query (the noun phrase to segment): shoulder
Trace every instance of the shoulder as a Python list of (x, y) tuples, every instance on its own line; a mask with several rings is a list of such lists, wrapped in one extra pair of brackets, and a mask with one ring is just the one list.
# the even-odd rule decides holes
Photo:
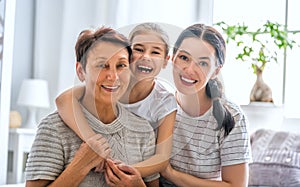
[(248, 132), (249, 125), (249, 121), (248, 121), (247, 117), (243, 111), (240, 106), (233, 102), (227, 99), (224, 99), (223, 101), (225, 106), (229, 111), (233, 117), (235, 121), (235, 125), (234, 129), (239, 129), (244, 132)]
[(162, 94), (160, 95), (170, 96), (174, 97), (173, 88), (172, 90), (171, 86), (167, 86), (169, 85), (167, 82), (160, 79), (155, 79), (155, 85), (153, 89), (156, 92)]
[(159, 80), (155, 80), (155, 85), (153, 89), (153, 95), (152, 93), (153, 98), (151, 99), (158, 101), (159, 101), (160, 105), (170, 105), (174, 107), (177, 107), (176, 100), (174, 94), (169, 90), (165, 87), (165, 83), (161, 83), (163, 82)]
[(41, 121), (39, 125), (39, 127), (42, 127), (49, 124), (53, 124), (55, 126), (60, 125), (64, 123), (60, 116), (59, 115), (57, 111), (55, 111), (51, 113), (44, 117)]
[(223, 103), (225, 106), (229, 111), (234, 118), (241, 119), (246, 118), (245, 114), (239, 105), (227, 99), (225, 99), (224, 98)]
[(142, 132), (149, 132), (153, 131), (153, 129), (149, 122), (145, 119), (129, 111), (121, 105), (119, 105), (119, 109), (121, 110), (121, 115), (119, 120), (123, 123), (125, 127), (133, 131)]
[(57, 111), (54, 111), (43, 118), (39, 124), (38, 127), (37, 133), (40, 134), (47, 134), (61, 136), (58, 134), (62, 134), (67, 135), (74, 132), (63, 122), (63, 121), (61, 117), (59, 115)]

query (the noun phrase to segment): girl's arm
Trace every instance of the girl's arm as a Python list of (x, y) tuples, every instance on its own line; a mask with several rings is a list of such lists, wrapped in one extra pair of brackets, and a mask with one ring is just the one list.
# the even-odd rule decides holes
[(89, 127), (88, 122), (83, 113), (79, 102), (80, 98), (84, 95), (84, 90), (85, 92), (84, 86), (78, 86), (69, 89), (64, 92), (57, 97), (56, 100), (57, 109), (60, 116), (67, 125), (84, 141), (86, 142), (88, 139), (97, 134)]
[[(143, 177), (158, 173), (166, 168), (168, 164), (172, 148), (172, 140), (173, 130), (176, 114), (176, 110), (163, 118), (160, 122), (158, 130), (156, 145), (156, 152), (153, 156), (146, 160), (139, 163), (132, 165), (136, 167)], [(57, 97), (56, 102), (59, 114), (65, 123), (84, 141), (88, 140), (88, 139), (96, 134), (89, 126), (87, 121), (81, 109), (79, 102), (80, 97), (84, 94), (84, 87), (74, 87), (74, 88), (67, 90)]]
[(143, 177), (146, 176), (163, 171), (168, 166), (172, 148), (173, 132), (174, 122), (175, 124), (176, 111), (173, 111), (173, 112), (164, 117), (160, 122), (160, 124), (158, 130), (157, 138), (156, 143), (156, 152), (153, 156), (146, 160), (133, 165), (134, 167), (138, 169)]
[(248, 183), (248, 163), (241, 163), (243, 164), (239, 164), (228, 166), (226, 166), (222, 167), (222, 181), (211, 180), (198, 178), (194, 176), (181, 172), (175, 170), (169, 165), (165, 171), (165, 172), (161, 173), (164, 177), (178, 186), (184, 186), (191, 187), (195, 186), (200, 187), (247, 187)]

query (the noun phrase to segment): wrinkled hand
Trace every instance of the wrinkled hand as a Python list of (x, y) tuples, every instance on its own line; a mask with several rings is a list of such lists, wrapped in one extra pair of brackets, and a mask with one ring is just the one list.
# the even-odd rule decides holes
[(74, 162), (77, 163), (78, 167), (81, 167), (89, 171), (97, 166), (99, 167), (98, 170), (103, 170), (105, 159), (110, 155), (110, 151), (111, 151), (108, 144), (105, 139), (100, 135), (95, 135), (88, 140), (87, 143), (82, 143), (80, 147), (77, 151), (74, 157)]
[[(95, 152), (101, 157), (104, 159), (102, 160), (104, 160), (110, 157), (111, 150), (109, 145), (107, 141), (102, 135), (98, 134), (96, 134), (88, 139), (86, 143), (90, 146), (91, 149)], [(94, 171), (96, 172), (100, 172), (104, 171), (105, 162), (104, 161), (97, 165)]]
[(90, 147), (93, 151), (94, 151), (100, 156), (105, 159), (109, 157), (111, 150), (109, 145), (107, 141), (102, 135), (98, 134), (95, 135), (89, 138), (86, 142)]
[(139, 172), (134, 167), (130, 166), (118, 161), (116, 162), (112, 161), (111, 159), (107, 159), (106, 165), (105, 176), (106, 181), (109, 186), (112, 187), (118, 186), (121, 187), (141, 187), (146, 186)]

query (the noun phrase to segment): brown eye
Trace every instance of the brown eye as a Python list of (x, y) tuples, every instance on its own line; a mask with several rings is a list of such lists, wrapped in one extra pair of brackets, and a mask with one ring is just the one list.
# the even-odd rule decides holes
[(188, 57), (184, 55), (180, 55), (179, 57), (181, 60), (188, 61), (190, 59)]

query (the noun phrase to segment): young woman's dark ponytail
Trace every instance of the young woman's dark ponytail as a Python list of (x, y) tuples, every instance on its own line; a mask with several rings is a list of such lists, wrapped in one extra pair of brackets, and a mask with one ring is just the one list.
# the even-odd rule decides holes
[(235, 124), (234, 118), (233, 118), (231, 114), (225, 106), (223, 106), (220, 100), (221, 96), (222, 98), (222, 93), (219, 87), (219, 85), (218, 80), (214, 79), (210, 79), (207, 84), (206, 87), (206, 92), (207, 96), (211, 98), (213, 101), (213, 114), (216, 120), (217, 120), (218, 126), (216, 130), (218, 130), (222, 128), (223, 127), (225, 131), (225, 136), (227, 136), (233, 128)]

